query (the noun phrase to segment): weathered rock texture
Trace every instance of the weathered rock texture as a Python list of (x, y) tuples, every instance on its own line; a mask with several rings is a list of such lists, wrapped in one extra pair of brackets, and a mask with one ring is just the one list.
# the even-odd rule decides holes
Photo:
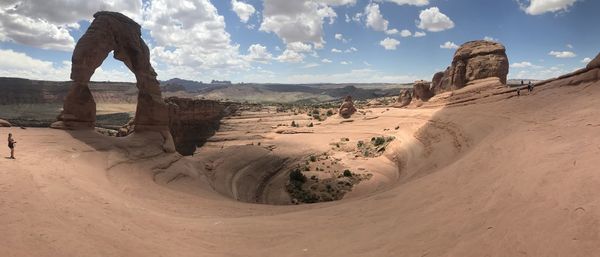
[(587, 64), (586, 68), (591, 70), (592, 69), (596, 68), (600, 68), (600, 52), (592, 61)]
[(352, 97), (347, 95), (339, 109), (339, 115), (344, 118), (349, 118), (357, 111), (353, 104)]
[(12, 126), (10, 122), (6, 121), (7, 120), (0, 119), (0, 127), (10, 127)]
[(168, 105), (169, 115), (169, 128), (174, 140), (177, 151), (183, 155), (192, 155), (197, 148), (205, 143), (207, 139), (213, 135), (219, 128), (221, 119), (236, 112), (240, 105), (233, 103), (225, 103), (209, 100), (197, 100), (185, 98), (170, 97), (165, 100)]
[(430, 89), (430, 84), (423, 81), (416, 81), (414, 85), (413, 86), (413, 97), (418, 100), (426, 101), (430, 99), (433, 95), (433, 94)]
[(102, 11), (94, 14), (94, 20), (86, 32), (78, 42), (73, 53), (71, 75), (72, 85), (63, 105), (63, 111), (58, 117), (59, 121), (51, 126), (55, 128), (93, 127), (96, 119), (96, 104), (88, 86), (90, 79), (95, 71), (107, 57), (110, 52), (114, 50), (114, 58), (123, 62), (136, 76), (138, 92), (137, 107), (135, 121), (138, 130), (143, 128), (153, 130), (162, 130), (167, 128), (168, 122), (168, 109), (162, 98), (159, 83), (156, 79), (157, 75), (151, 65), (149, 50), (141, 37), (140, 25), (129, 18), (119, 13)]
[(536, 83), (535, 87), (542, 86), (547, 86), (558, 85), (562, 86), (571, 85), (578, 85), (582, 83), (596, 82), (600, 80), (600, 52), (586, 67), (567, 74), (562, 75), (556, 78), (550, 79), (540, 82)]
[(505, 84), (509, 68), (509, 63), (505, 51), (505, 47), (501, 44), (496, 42), (481, 40), (476, 41), (471, 41), (464, 44), (455, 52), (451, 66), (447, 68), (440, 80), (440, 73), (435, 73), (433, 80), (432, 91), (436, 93), (451, 90), (459, 89), (463, 87), (469, 82), (490, 77), (498, 77), (501, 83)]
[(432, 83), (430, 88), (433, 93), (436, 94), (440, 92), (438, 92), (441, 88), (441, 84), (444, 77), (445, 72), (438, 72), (436, 73), (435, 73), (432, 79)]
[(399, 104), (398, 108), (399, 107), (403, 107), (406, 106), (410, 104), (412, 100), (412, 96), (410, 90), (406, 89), (402, 89), (399, 97), (397, 101)]

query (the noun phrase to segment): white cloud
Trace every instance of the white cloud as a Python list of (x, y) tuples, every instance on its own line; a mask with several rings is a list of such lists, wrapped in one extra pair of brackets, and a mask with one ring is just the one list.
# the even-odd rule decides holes
[(341, 61), (340, 64), (344, 65), (348, 65), (353, 63), (349, 61), (348, 61)]
[(299, 74), (287, 76), (280, 81), (282, 83), (402, 83), (413, 82), (421, 78), (411, 75), (401, 75), (393, 74), (393, 75), (366, 68), (368, 69), (357, 69), (341, 73), (328, 73), (318, 74), (314, 73), (306, 74)]
[(345, 14), (345, 22), (348, 23), (352, 20), (351, 19), (348, 15), (349, 14)]
[(333, 4), (338, 5), (351, 3), (354, 1), (330, 1), (296, 0), (292, 1), (272, 0), (264, 0), (263, 5), (263, 20), (260, 27), (260, 31), (270, 32), (274, 33), (286, 43), (299, 42), (304, 42), (313, 43), (315, 46), (324, 44), (323, 35), (323, 24), (325, 19), (328, 19), (331, 24), (337, 16), (334, 10), (327, 4)]
[(231, 0), (232, 9), (237, 15), (243, 23), (247, 23), (249, 19), (256, 11), (256, 10), (252, 5), (239, 1), (235, 0)]
[(405, 29), (401, 31), (400, 34), (403, 37), (408, 37), (412, 36), (412, 35), (411, 31)]
[(338, 33), (334, 35), (335, 39), (342, 41), (343, 43), (347, 43), (349, 40), (345, 38), (343, 38), (345, 37), (341, 34)]
[(271, 53), (268, 51), (266, 47), (259, 44), (252, 44), (248, 49), (248, 55), (244, 56), (250, 61), (254, 61), (257, 62), (266, 63), (270, 61), (273, 57)]
[(321, 62), (324, 63), (332, 63), (332, 61), (328, 59), (324, 58), (326, 59), (322, 59)]
[(566, 47), (570, 49), (573, 49), (573, 45), (571, 44), (566, 44)]
[(367, 27), (371, 28), (376, 31), (387, 31), (389, 22), (384, 18), (380, 11), (379, 5), (375, 3), (371, 3), (365, 7), (366, 23)]
[(316, 63), (309, 63), (301, 67), (304, 68), (312, 68), (320, 66), (320, 64)]
[(312, 52), (313, 50), (312, 45), (303, 43), (301, 42), (294, 42), (287, 44), (286, 49), (292, 50), (292, 51), (300, 53), (308, 52)]
[(548, 54), (557, 58), (572, 58), (577, 56), (574, 52), (568, 51), (552, 51), (548, 53)]
[(440, 48), (445, 49), (457, 49), (460, 47), (453, 42), (449, 41), (445, 42), (444, 44), (440, 45)]
[(519, 0), (521, 7), (527, 14), (534, 15), (539, 15), (548, 12), (566, 11), (573, 5), (579, 0), (529, 0), (529, 6)]
[(288, 49), (286, 49), (281, 55), (277, 57), (277, 60), (281, 62), (298, 63), (302, 62), (304, 59), (304, 55), (296, 52), (292, 50)]
[[(0, 41), (11, 41), (16, 43), (44, 49), (58, 50), (63, 51), (71, 51), (75, 45), (75, 39), (70, 35), (69, 30), (78, 29), (80, 24), (76, 23), (83, 20), (90, 20), (95, 12), (99, 10), (118, 11), (139, 20), (142, 7), (142, 0), (110, 0), (88, 1), (56, 0), (47, 0), (43, 1), (33, 0), (4, 0), (0, 2)], [(68, 11), (64, 11), (66, 6), (68, 6)]]
[(231, 43), (230, 35), (225, 29), (224, 17), (218, 14), (216, 7), (208, 0), (189, 0), (184, 4), (177, 0), (154, 0), (145, 6), (143, 27), (150, 30), (150, 34), (155, 42), (151, 50), (153, 60), (163, 65), (156, 69), (167, 74), (172, 71), (190, 72), (181, 75), (187, 77), (196, 77), (206, 75), (206, 71), (210, 70), (223, 76), (228, 72), (233, 72), (234, 70), (247, 69), (249, 65), (246, 59), (239, 55), (239, 45)]
[(391, 38), (388, 37), (381, 41), (380, 40), (380, 45), (384, 47), (387, 50), (396, 50), (397, 46), (401, 43), (398, 40)]
[[(24, 53), (8, 50), (0, 49), (0, 77), (16, 77), (40, 80), (63, 81), (67, 81), (70, 79), (71, 65), (71, 61), (64, 61), (58, 65), (54, 63), (33, 58)], [(131, 82), (135, 81), (134, 75), (130, 72), (125, 72), (121, 70), (105, 70), (100, 66), (94, 73), (92, 77), (92, 81), (120, 81)]]
[(582, 58), (581, 63), (582, 63), (586, 64), (592, 61), (593, 60), (589, 57), (587, 57), (583, 59)]
[(543, 68), (540, 66), (538, 66), (531, 63), (531, 62), (524, 61), (522, 62), (514, 63), (510, 65), (510, 67), (515, 68)]
[(483, 40), (493, 42), (499, 42), (499, 40), (495, 38), (489, 36), (485, 36)]
[(455, 23), (447, 16), (441, 12), (438, 7), (432, 7), (421, 11), (419, 17), (418, 28), (427, 30), (431, 32), (438, 32), (453, 28)]
[(418, 31), (414, 33), (414, 37), (422, 37), (426, 36), (426, 33), (421, 31)]
[(362, 18), (365, 15), (361, 12), (357, 13), (352, 17), (352, 19), (354, 22), (360, 23)]
[(429, 0), (384, 0), (386, 1), (395, 3), (399, 5), (407, 5), (422, 6), (427, 5), (429, 4)]
[(356, 0), (314, 0), (317, 2), (326, 4), (335, 6), (348, 5), (352, 5), (356, 4)]
[(358, 49), (354, 47), (351, 47), (347, 49), (343, 52), (347, 53), (356, 52), (358, 51)]
[(390, 30), (386, 30), (385, 33), (389, 35), (393, 35), (398, 33), (400, 32), (396, 29), (388, 29)]
[(343, 51), (335, 48), (333, 48), (332, 47), (331, 52), (336, 53), (340, 53)]

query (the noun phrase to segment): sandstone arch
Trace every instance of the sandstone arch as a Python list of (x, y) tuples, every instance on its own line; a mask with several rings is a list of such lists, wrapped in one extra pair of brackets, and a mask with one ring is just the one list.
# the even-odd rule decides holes
[(71, 75), (72, 85), (63, 105), (63, 112), (57, 117), (58, 121), (52, 124), (52, 128), (67, 129), (93, 127), (96, 119), (96, 104), (88, 86), (90, 80), (94, 72), (108, 56), (109, 52), (114, 51), (114, 58), (123, 62), (135, 75), (137, 81), (138, 95), (138, 100), (134, 122), (136, 131), (145, 130), (160, 131), (168, 142), (172, 140), (168, 130), (168, 109), (162, 98), (159, 83), (156, 78), (157, 75), (150, 63), (149, 49), (141, 37), (141, 26), (134, 21), (121, 13), (102, 11), (94, 14), (94, 20), (86, 32), (77, 43), (73, 53)]

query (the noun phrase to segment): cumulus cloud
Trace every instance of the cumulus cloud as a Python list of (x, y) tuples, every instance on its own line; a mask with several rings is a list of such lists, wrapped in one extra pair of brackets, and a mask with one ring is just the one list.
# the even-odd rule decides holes
[(593, 60), (589, 57), (587, 57), (583, 59), (582, 58), (581, 63), (582, 63), (586, 64), (592, 61)]
[(429, 4), (429, 0), (386, 0), (384, 1), (395, 3), (399, 5), (407, 5), (422, 6), (427, 5)]
[[(79, 28), (78, 22), (82, 20), (89, 20), (96, 11), (100, 10), (119, 11), (137, 20), (141, 18), (142, 0), (110, 0), (88, 1), (54, 0), (37, 1), (35, 0), (3, 0), (0, 4), (0, 40), (14, 42), (20, 44), (27, 45), (39, 48), (64, 51), (71, 51), (75, 45), (75, 40), (70, 34), (70, 30)], [(69, 11), (65, 11), (65, 6), (68, 6)]]
[(274, 33), (286, 43), (299, 42), (307, 42), (315, 44), (315, 46), (324, 44), (323, 35), (323, 25), (326, 18), (331, 24), (337, 16), (336, 12), (327, 4), (334, 4), (339, 5), (354, 2), (352, 1), (345, 1), (335, 0), (327, 1), (297, 0), (293, 1), (279, 0), (264, 0), (263, 5), (263, 20), (260, 27), (260, 31), (270, 32)]
[(185, 72), (192, 72), (192, 74), (184, 74), (188, 77), (195, 77), (208, 70), (220, 70), (219, 74), (224, 74), (225, 71), (231, 72), (233, 70), (246, 69), (249, 65), (245, 58), (239, 54), (239, 45), (231, 43), (230, 35), (225, 29), (224, 17), (218, 14), (216, 7), (208, 0), (190, 0), (183, 4), (177, 0), (154, 0), (148, 4), (144, 10), (144, 18), (143, 27), (150, 30), (150, 34), (155, 42), (154, 46), (151, 51), (153, 60), (170, 67), (159, 67), (159, 70), (167, 71), (170, 69)]
[(335, 48), (333, 48), (332, 47), (331, 52), (336, 53), (340, 53), (343, 51)]
[(386, 31), (388, 28), (389, 23), (383, 16), (380, 11), (379, 5), (375, 3), (371, 3), (365, 7), (366, 23), (367, 27), (371, 28), (376, 31)]
[(426, 30), (432, 32), (438, 32), (453, 28), (455, 26), (453, 21), (446, 15), (440, 11), (438, 7), (431, 7), (420, 12), (418, 24), (418, 28)]
[(328, 59), (324, 58), (326, 59), (322, 59), (321, 62), (324, 63), (332, 63), (332, 61)]
[(390, 30), (386, 30), (385, 33), (389, 35), (399, 34), (398, 33), (400, 32), (396, 29), (388, 29)]
[(519, 1), (522, 10), (524, 10), (527, 14), (534, 15), (540, 15), (549, 12), (567, 11), (571, 6), (575, 4), (578, 0), (531, 0), (527, 1)]
[(427, 34), (425, 32), (421, 31), (416, 31), (418, 32), (415, 32), (413, 36), (416, 37), (425, 37)]
[(499, 40), (495, 38), (489, 36), (485, 36), (483, 40), (488, 41), (495, 42), (499, 42)]
[(458, 45), (453, 42), (449, 41), (445, 42), (444, 44), (440, 45), (440, 48), (445, 49), (458, 49), (459, 47)]
[(398, 40), (391, 38), (388, 37), (381, 41), (380, 40), (380, 45), (384, 47), (387, 50), (396, 50), (397, 46), (401, 43)]
[(240, 1), (235, 0), (231, 0), (232, 9), (237, 15), (243, 23), (247, 23), (250, 17), (256, 12), (255, 8), (251, 5)]
[(343, 43), (347, 43), (348, 41), (348, 39), (344, 38), (345, 37), (341, 34), (337, 33), (338, 34), (334, 34), (336, 35), (334, 36), (336, 40), (339, 40), (343, 42)]
[(400, 34), (403, 37), (408, 37), (412, 36), (412, 35), (411, 31), (405, 29), (401, 31)]
[(572, 58), (577, 56), (574, 52), (568, 51), (552, 51), (548, 53), (548, 54), (557, 58)]
[(273, 57), (271, 53), (269, 52), (265, 46), (258, 44), (252, 44), (248, 49), (248, 53), (245, 57), (247, 60), (252, 61), (258, 62), (265, 63), (269, 62)]
[(304, 55), (289, 49), (286, 49), (281, 55), (277, 57), (277, 60), (281, 62), (295, 63), (299, 63), (303, 61), (304, 59)]
[(414, 37), (422, 37), (426, 36), (426, 33), (421, 31), (418, 31), (414, 33)]
[(526, 61), (521, 61), (523, 62), (514, 63), (510, 65), (510, 67), (515, 68), (541, 68), (541, 66), (539, 66), (535, 65), (530, 62)]
[(356, 52), (358, 51), (358, 49), (354, 47), (351, 47), (347, 49), (343, 52), (347, 53)]
[[(64, 61), (58, 64), (52, 62), (36, 59), (27, 55), (27, 54), (7, 49), (0, 49), (0, 77), (18, 77), (41, 80), (62, 81), (66, 81), (70, 79), (71, 65), (71, 61)], [(130, 72), (125, 72), (121, 70), (105, 70), (101, 67), (99, 67), (92, 76), (92, 80), (97, 81), (120, 81), (131, 82), (135, 81), (134, 75)]]
[(412, 82), (421, 78), (411, 75), (402, 75), (394, 74), (392, 75), (367, 68), (365, 69), (355, 69), (348, 72), (337, 73), (315, 74), (314, 73), (308, 74), (298, 74), (285, 77), (281, 82), (286, 83), (401, 83)]

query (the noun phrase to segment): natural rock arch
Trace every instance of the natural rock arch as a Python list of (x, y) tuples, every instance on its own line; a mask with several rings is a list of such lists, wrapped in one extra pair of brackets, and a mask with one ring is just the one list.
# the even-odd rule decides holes
[(141, 37), (141, 26), (134, 21), (121, 13), (102, 11), (94, 14), (94, 20), (86, 32), (77, 43), (72, 56), (72, 68), (71, 73), (72, 85), (63, 105), (63, 112), (57, 117), (58, 121), (52, 124), (52, 128), (67, 129), (93, 127), (96, 119), (96, 104), (88, 86), (90, 80), (95, 71), (108, 56), (109, 52), (114, 51), (114, 58), (123, 62), (135, 75), (137, 81), (138, 99), (134, 122), (136, 131), (151, 130), (161, 132), (167, 141), (172, 145), (172, 140), (168, 130), (168, 108), (163, 100), (156, 74), (150, 63), (150, 54), (147, 46)]

